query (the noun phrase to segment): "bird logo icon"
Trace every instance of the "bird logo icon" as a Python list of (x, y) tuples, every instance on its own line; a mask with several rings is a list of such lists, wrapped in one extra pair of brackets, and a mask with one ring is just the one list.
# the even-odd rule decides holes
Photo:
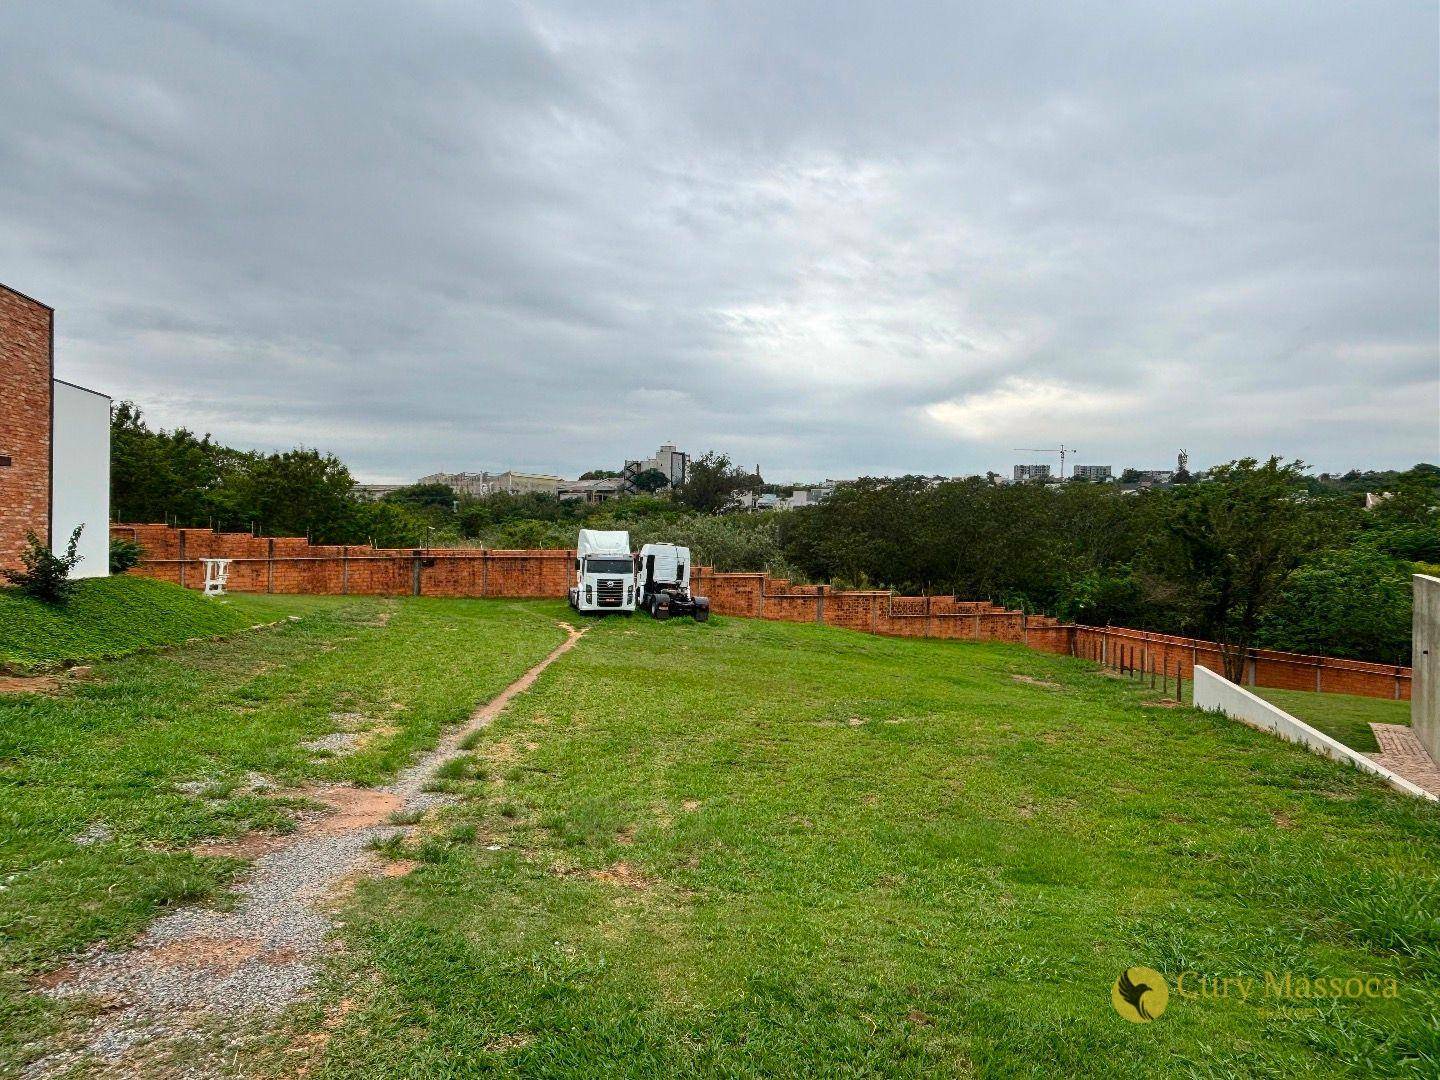
[(1160, 1017), (1168, 1005), (1168, 986), (1163, 976), (1155, 970), (1144, 967), (1131, 967), (1122, 971), (1112, 987), (1111, 999), (1116, 1012), (1123, 1018), (1133, 1023), (1148, 1023)]

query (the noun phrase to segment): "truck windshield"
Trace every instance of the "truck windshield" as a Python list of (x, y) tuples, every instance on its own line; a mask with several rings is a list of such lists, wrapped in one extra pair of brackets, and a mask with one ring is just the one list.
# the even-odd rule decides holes
[(628, 558), (618, 558), (588, 557), (586, 561), (587, 572), (593, 574), (630, 574), (633, 570), (632, 561)]

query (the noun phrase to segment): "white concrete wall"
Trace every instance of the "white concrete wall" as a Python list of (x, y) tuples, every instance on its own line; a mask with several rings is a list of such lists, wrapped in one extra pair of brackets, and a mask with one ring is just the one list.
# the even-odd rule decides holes
[(71, 574), (76, 578), (108, 576), (109, 526), (110, 398), (57, 380), (54, 385), (52, 549), (63, 552), (75, 525), (85, 525), (77, 548), (83, 558)]
[(1413, 575), (1413, 582), (1411, 723), (1418, 739), (1434, 760), (1440, 761), (1440, 578), (1424, 575)]
[(1398, 774), (1298, 719), (1240, 686), (1202, 666), (1195, 666), (1193, 681), (1193, 702), (1195, 707), (1208, 711), (1220, 712), (1247, 725), (1276, 735), (1285, 740), (1298, 743), (1315, 753), (1350, 765), (1381, 777), (1394, 787), (1408, 794), (1432, 801), (1440, 800)]

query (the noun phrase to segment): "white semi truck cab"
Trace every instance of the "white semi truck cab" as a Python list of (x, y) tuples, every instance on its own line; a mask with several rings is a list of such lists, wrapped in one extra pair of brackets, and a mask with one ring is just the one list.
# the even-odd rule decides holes
[(688, 548), (671, 544), (646, 544), (640, 551), (637, 572), (637, 605), (657, 619), (664, 620), (677, 615), (689, 615), (697, 621), (707, 621), (710, 611), (708, 597), (696, 596), (691, 591), (691, 556)]
[(575, 584), (568, 590), (569, 602), (576, 611), (586, 613), (623, 612), (628, 614), (635, 610), (635, 563), (631, 551), (628, 531), (580, 529), (578, 538), (575, 566)]

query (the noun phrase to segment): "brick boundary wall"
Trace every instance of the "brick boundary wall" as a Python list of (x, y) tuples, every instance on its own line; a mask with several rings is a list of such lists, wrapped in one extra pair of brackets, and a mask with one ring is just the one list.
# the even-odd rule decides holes
[[(203, 558), (230, 558), (229, 589), (239, 592), (470, 597), (563, 598), (572, 581), (574, 550), (382, 549), (363, 546), (313, 545), (303, 538), (272, 538), (159, 525), (116, 525), (111, 526), (112, 537), (136, 540), (145, 551), (136, 573), (199, 589), (203, 586)], [(1089, 627), (1007, 609), (987, 602), (940, 596), (899, 596), (884, 590), (840, 590), (824, 585), (800, 585), (759, 572), (720, 572), (696, 566), (691, 577), (694, 590), (709, 597), (716, 614), (829, 625), (889, 636), (1008, 641), (1048, 652), (1166, 672), (1192, 682), (1196, 664), (1223, 671), (1220, 649), (1214, 642), (1116, 627)], [(1247, 655), (1245, 684), (1408, 700), (1411, 692), (1411, 668), (1257, 649)]]

